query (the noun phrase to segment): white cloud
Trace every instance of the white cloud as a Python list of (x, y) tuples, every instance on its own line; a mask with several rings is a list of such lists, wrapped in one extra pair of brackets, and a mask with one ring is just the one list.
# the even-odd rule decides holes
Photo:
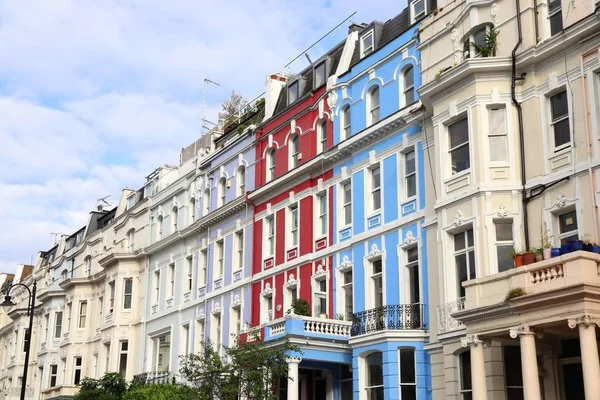
[[(51, 232), (71, 233), (85, 224), (97, 198), (110, 194), (113, 205), (123, 187), (138, 188), (143, 182), (143, 177), (162, 164), (177, 164), (179, 150), (197, 138), (200, 132), (203, 78), (208, 77), (222, 84), (207, 91), (207, 116), (214, 121), (221, 101), (234, 89), (251, 98), (264, 91), (264, 77), (269, 73), (281, 70), (285, 64), (353, 11), (357, 10), (356, 22), (391, 18), (405, 6), (400, 2), (389, 0), (311, 0), (295, 1), (263, 0), (249, 1), (170, 0), (98, 0), (92, 1), (58, 0), (20, 1), (0, 0), (0, 225), (0, 271), (11, 271), (18, 262), (30, 262), (30, 256), (53, 246)], [(345, 25), (336, 38), (345, 35)]]

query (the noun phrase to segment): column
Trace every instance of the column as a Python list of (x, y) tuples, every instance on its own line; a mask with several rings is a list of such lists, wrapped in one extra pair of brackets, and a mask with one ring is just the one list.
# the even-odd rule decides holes
[(471, 335), (462, 339), (461, 343), (463, 347), (470, 347), (471, 373), (472, 394), (474, 400), (487, 400), (487, 388), (485, 370), (484, 345), (485, 341), (480, 339), (477, 335)]
[(287, 396), (287, 400), (299, 400), (299, 364), (302, 359), (298, 357), (287, 357), (288, 369), (288, 381)]
[(521, 363), (522, 369), (524, 400), (541, 400), (541, 391), (540, 389), (535, 338), (536, 333), (527, 324), (516, 328), (510, 329), (510, 336), (514, 339), (519, 337), (520, 341)]
[(593, 321), (587, 314), (574, 319), (569, 319), (568, 324), (571, 329), (578, 327), (580, 344), (585, 396), (586, 399), (596, 399), (600, 391), (600, 363), (598, 355), (598, 349), (595, 329), (596, 325), (600, 325), (599, 321)]

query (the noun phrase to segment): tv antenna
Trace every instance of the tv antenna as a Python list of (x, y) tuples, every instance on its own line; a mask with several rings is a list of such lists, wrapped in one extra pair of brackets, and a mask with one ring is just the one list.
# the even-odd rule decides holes
[(106, 196), (101, 198), (98, 198), (97, 201), (97, 210), (99, 211), (103, 211), (104, 206), (111, 207), (111, 205), (105, 200), (111, 196), (109, 195)]
[(58, 242), (58, 237), (63, 235), (62, 233), (52, 232), (49, 234), (52, 235), (54, 238), (54, 244), (57, 244)]
[[(205, 126), (205, 122), (211, 122), (206, 120), (206, 96), (207, 86), (210, 84), (217, 86), (222, 86), (220, 84), (214, 81), (207, 78), (205, 78), (204, 81), (203, 88), (202, 109), (202, 133), (204, 133), (204, 129), (208, 127)], [(215, 125), (216, 127), (216, 124), (212, 124)]]

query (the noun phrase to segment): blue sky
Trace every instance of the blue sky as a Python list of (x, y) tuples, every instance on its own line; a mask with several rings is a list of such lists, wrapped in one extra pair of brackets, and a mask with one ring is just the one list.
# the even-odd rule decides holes
[[(146, 175), (160, 165), (178, 163), (178, 150), (200, 136), (202, 81), (207, 77), (222, 84), (220, 88), (210, 88), (207, 95), (207, 115), (214, 120), (223, 99), (234, 89), (251, 99), (263, 92), (266, 74), (279, 71), (299, 53), (353, 12), (355, 22), (385, 21), (405, 8), (405, 1), (379, 0), (168, 0), (0, 0), (0, 227), (0, 272), (12, 272), (18, 263), (29, 263), (39, 250), (46, 250), (53, 245), (52, 232), (70, 234), (85, 224), (98, 198), (110, 195), (109, 201), (114, 205), (124, 187), (139, 188)], [(340, 40), (347, 23), (337, 35)], [(300, 69), (299, 61), (291, 68)]]

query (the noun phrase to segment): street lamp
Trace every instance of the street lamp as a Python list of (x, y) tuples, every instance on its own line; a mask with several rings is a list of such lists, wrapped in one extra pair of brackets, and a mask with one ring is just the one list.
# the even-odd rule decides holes
[(25, 351), (25, 360), (20, 398), (20, 400), (25, 400), (25, 395), (27, 378), (29, 358), (30, 352), (34, 310), (35, 306), (35, 298), (37, 285), (34, 278), (33, 288), (30, 291), (29, 287), (23, 284), (19, 283), (9, 286), (4, 297), (4, 302), (0, 304), (0, 306), (7, 307), (16, 306), (11, 300), (10, 291), (15, 287), (19, 286), (25, 288), (29, 294), (28, 303), (27, 314), (29, 317), (29, 328), (25, 338), (26, 342)]

